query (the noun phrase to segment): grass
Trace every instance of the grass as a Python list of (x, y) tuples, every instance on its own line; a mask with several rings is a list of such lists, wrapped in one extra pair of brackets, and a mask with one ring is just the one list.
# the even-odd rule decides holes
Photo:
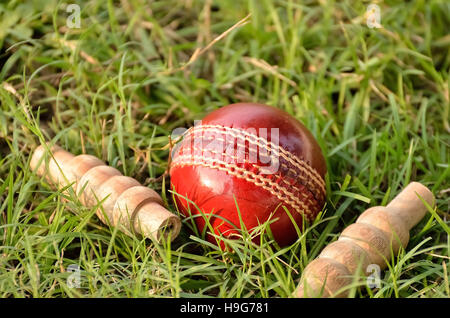
[[(309, 1), (273, 0), (221, 1), (167, 0), (77, 1), (81, 9), (81, 29), (66, 27), (68, 1), (2, 1), (0, 10), (0, 297), (290, 297), (298, 283), (302, 270), (329, 243), (364, 210), (371, 206), (387, 204), (409, 181), (419, 181), (431, 189), (437, 198), (437, 205), (412, 232), (409, 246), (393, 258), (388, 269), (382, 273), (380, 288), (369, 289), (364, 282), (356, 283), (350, 292), (353, 297), (449, 297), (450, 246), (449, 219), (450, 160), (449, 89), (450, 4), (445, 1), (379, 1), (382, 29), (367, 28), (364, 17), (369, 1)], [(75, 154), (86, 153), (96, 155), (125, 174), (160, 192), (169, 208), (176, 213), (168, 178), (161, 177), (167, 168), (169, 135), (176, 127), (188, 127), (207, 113), (221, 106), (238, 101), (262, 102), (282, 108), (304, 123), (316, 137), (326, 157), (328, 172), (326, 180), (327, 204), (315, 223), (303, 232), (293, 245), (281, 249), (270, 243), (270, 235), (259, 245), (251, 244), (250, 233), (244, 233), (241, 240), (229, 242), (235, 251), (223, 251), (190, 232), (190, 220), (184, 220), (181, 234), (175, 241), (156, 244), (148, 240), (130, 237), (100, 223), (93, 210), (81, 206), (75, 197), (56, 192), (28, 169), (30, 151), (45, 141), (52, 140)], [(71, 265), (80, 267), (80, 288), (71, 288), (75, 272), (68, 271)], [(229, 30), (250, 13), (248, 23)], [(228, 30), (224, 37), (213, 43), (214, 39)]]

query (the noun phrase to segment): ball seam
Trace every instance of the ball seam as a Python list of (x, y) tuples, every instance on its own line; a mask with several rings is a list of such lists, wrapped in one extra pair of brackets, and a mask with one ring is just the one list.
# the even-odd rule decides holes
[[(298, 213), (306, 215), (307, 218), (311, 220), (313, 214), (310, 208), (303, 202), (295, 197), (292, 192), (267, 178), (265, 178), (250, 171), (248, 171), (234, 164), (232, 164), (219, 160), (215, 160), (211, 163), (213, 159), (201, 157), (202, 161), (196, 160), (192, 160), (191, 156), (187, 155), (177, 156), (172, 162), (172, 167), (181, 166), (187, 166), (191, 165), (198, 166), (202, 166), (223, 171), (229, 174), (245, 180), (254, 184), (268, 191), (286, 204), (293, 207)], [(313, 201), (309, 200), (309, 204), (313, 205)], [(229, 171), (231, 167), (236, 171)], [(280, 192), (284, 192), (284, 196), (280, 193)], [(197, 157), (194, 159), (201, 159)], [(225, 166), (223, 168), (219, 165)], [(266, 185), (268, 183), (270, 187)]]
[[(198, 132), (201, 133), (206, 131), (209, 132), (216, 132), (227, 135), (227, 131), (233, 137), (242, 139), (252, 144), (268, 150), (276, 151), (278, 148), (281, 156), (283, 158), (296, 168), (311, 178), (313, 182), (302, 176), (302, 174), (283, 163), (280, 165), (300, 178), (305, 184), (305, 185), (313, 190), (318, 200), (321, 201), (324, 199), (325, 187), (325, 183), (321, 176), (317, 172), (317, 171), (304, 161), (300, 160), (297, 156), (287, 151), (282, 147), (257, 136), (240, 129), (232, 128), (216, 125), (201, 125), (199, 126), (192, 127), (185, 133), (186, 137), (190, 137)], [(226, 142), (226, 140), (219, 137), (215, 138), (211, 138), (211, 140), (216, 140)], [(256, 139), (256, 141), (249, 139), (245, 139), (246, 136)], [(262, 145), (258, 140), (264, 143)], [(205, 138), (203, 135), (201, 138)]]

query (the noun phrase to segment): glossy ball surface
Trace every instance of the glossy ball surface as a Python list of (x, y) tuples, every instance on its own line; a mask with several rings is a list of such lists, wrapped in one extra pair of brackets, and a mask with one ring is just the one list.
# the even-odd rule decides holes
[[(312, 221), (322, 208), (325, 201), (325, 184), (326, 164), (320, 148), (312, 134), (297, 120), (284, 111), (267, 105), (250, 103), (239, 103), (223, 107), (209, 114), (198, 124), (188, 130), (173, 151), (170, 173), (172, 190), (176, 192), (175, 198), (177, 206), (185, 216), (193, 215), (200, 234), (205, 228), (205, 216), (207, 216), (215, 234), (231, 237), (238, 232), (235, 228), (241, 228), (241, 219), (248, 232), (269, 219), (274, 222), (269, 226), (277, 243), (283, 246), (291, 243), (297, 239), (297, 233), (287, 210), (301, 230), (304, 217)], [(214, 238), (207, 236), (211, 242), (216, 242)]]

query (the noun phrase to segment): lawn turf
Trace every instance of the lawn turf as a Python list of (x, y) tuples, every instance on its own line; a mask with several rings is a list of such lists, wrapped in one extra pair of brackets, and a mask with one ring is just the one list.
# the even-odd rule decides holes
[[(446, 1), (379, 1), (381, 28), (369, 28), (364, 17), (369, 1), (292, 1), (286, 0), (208, 1), (186, 0), (58, 1), (34, 0), (0, 2), (0, 297), (290, 297), (297, 286), (302, 270), (313, 259), (368, 207), (387, 204), (409, 181), (418, 181), (430, 188), (437, 197), (437, 205), (412, 232), (409, 246), (393, 258), (388, 269), (382, 273), (380, 287), (372, 289), (363, 281), (356, 281), (350, 291), (351, 297), (449, 297), (450, 232), (449, 227), (450, 160), (449, 93), (450, 3)], [(74, 196), (55, 191), (41, 178), (32, 173), (28, 167), (31, 150), (49, 139), (75, 154), (88, 153), (97, 156), (127, 175), (160, 192), (170, 210), (177, 214), (167, 176), (169, 135), (176, 127), (188, 127), (209, 112), (227, 104), (244, 101), (260, 102), (284, 109), (307, 126), (319, 142), (327, 162), (327, 203), (317, 220), (305, 230), (291, 246), (280, 248), (270, 242), (270, 234), (258, 245), (252, 244), (250, 235), (244, 232), (241, 240), (230, 242), (234, 251), (223, 251), (205, 241), (204, 236), (193, 235), (190, 220), (184, 220), (182, 232), (176, 240), (159, 244), (138, 237), (132, 238), (101, 223), (93, 210), (83, 207)], [(69, 3), (79, 3), (81, 10), (80, 28), (68, 28), (67, 20), (73, 12), (66, 12)], [(71, 266), (80, 268), (80, 285), (73, 289)]]

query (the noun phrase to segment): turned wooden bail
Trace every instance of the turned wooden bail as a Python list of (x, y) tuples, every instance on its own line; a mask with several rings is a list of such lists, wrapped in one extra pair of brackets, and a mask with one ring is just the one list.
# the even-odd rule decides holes
[(49, 183), (58, 188), (70, 185), (79, 197), (81, 203), (88, 207), (97, 207), (96, 214), (103, 223), (118, 226), (120, 230), (129, 235), (138, 233), (146, 237), (151, 237), (159, 241), (163, 236), (168, 237), (172, 240), (179, 234), (181, 223), (179, 217), (164, 208), (162, 199), (155, 191), (142, 185), (135, 179), (122, 175), (119, 170), (109, 166), (99, 159), (90, 155), (83, 155), (75, 156), (57, 146), (42, 145), (36, 148), (30, 161), (30, 168), (40, 176), (44, 176)]
[(401, 246), (406, 249), (409, 239), (409, 232), (425, 215), (428, 210), (419, 197), (432, 207), (436, 203), (431, 191), (418, 182), (412, 182), (385, 207), (378, 206), (370, 208), (360, 215), (356, 222), (344, 229), (338, 240), (325, 247), (318, 257), (307, 266), (302, 274), (299, 286), (296, 291), (295, 297), (346, 297), (348, 294), (344, 287), (350, 284), (354, 275), (358, 273), (358, 269), (365, 274), (369, 264), (376, 264), (382, 269), (386, 267), (392, 253), (397, 254)]
[(428, 188), (417, 182), (412, 182), (386, 206), (391, 214), (396, 216), (403, 221), (407, 229), (411, 230), (414, 226), (418, 224), (427, 213), (427, 209), (423, 203), (419, 196), (432, 208), (435, 204), (435, 198), (432, 192)]

